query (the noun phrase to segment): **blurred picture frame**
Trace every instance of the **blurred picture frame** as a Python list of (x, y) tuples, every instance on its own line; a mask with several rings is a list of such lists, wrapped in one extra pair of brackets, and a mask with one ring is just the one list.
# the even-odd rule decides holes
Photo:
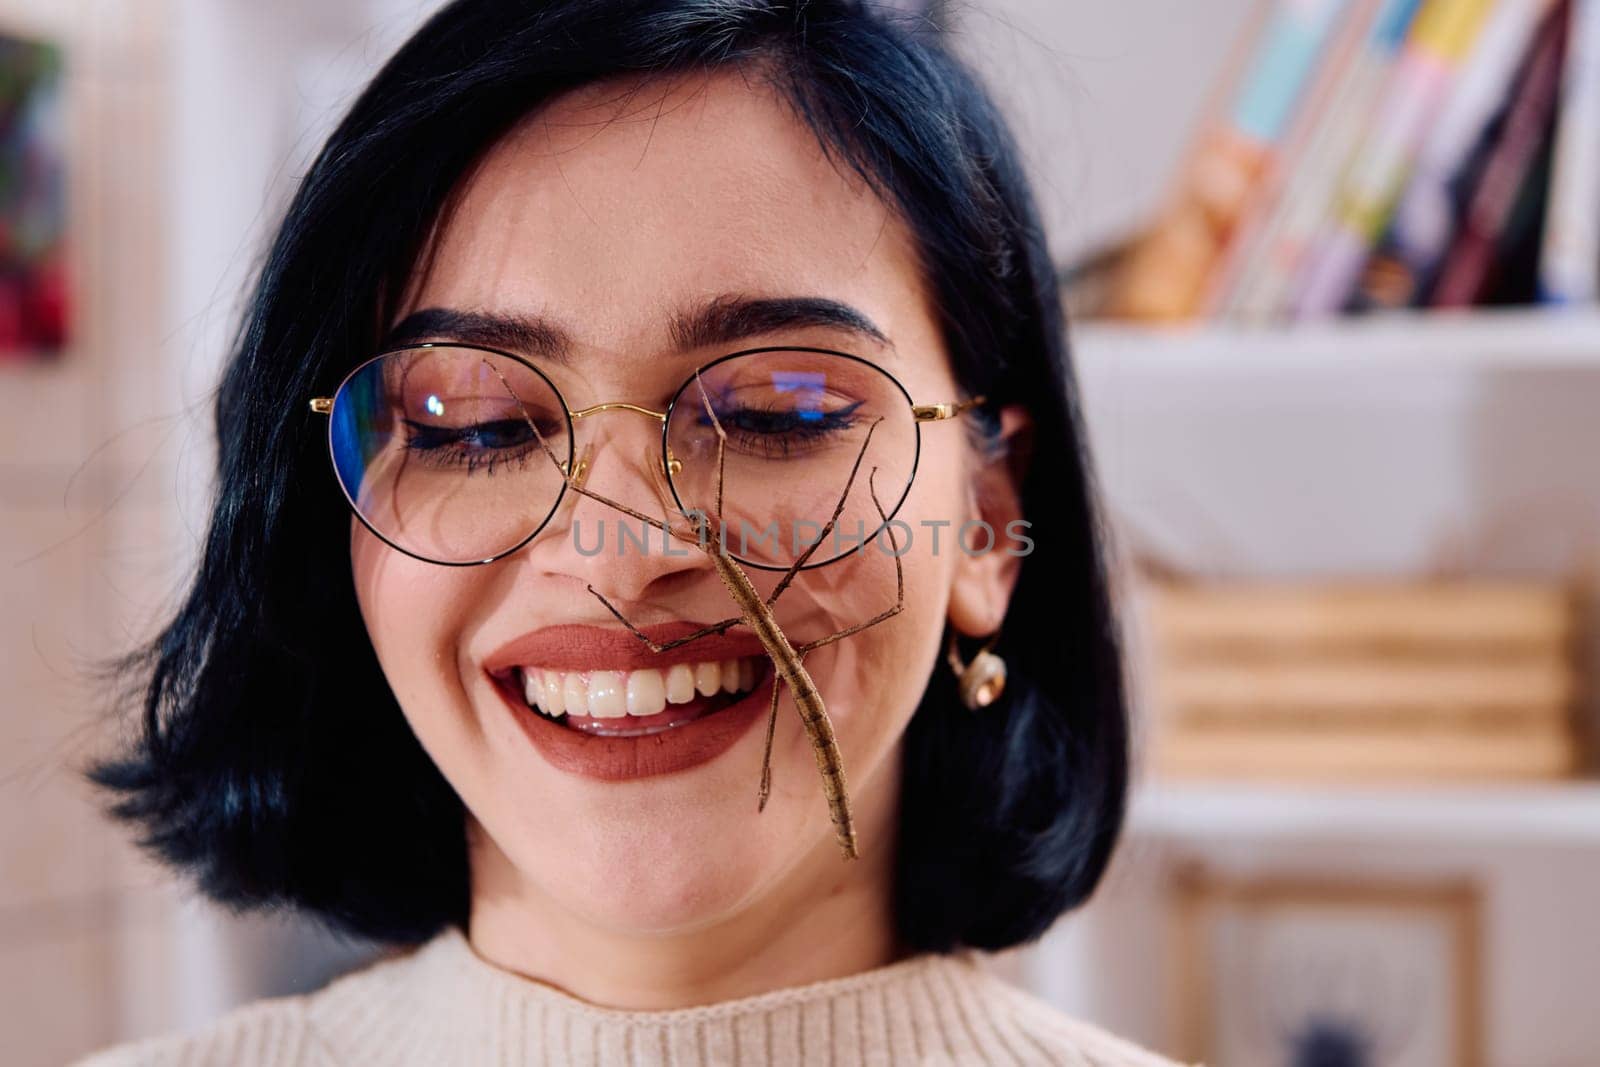
[(1191, 866), (1177, 871), (1172, 890), (1177, 950), (1174, 971), (1178, 1050), (1185, 1060), (1236, 1067), (1481, 1067), (1483, 1059), (1482, 1013), (1481, 898), (1470, 880), (1375, 882), (1275, 876), (1238, 877)]
[(66, 126), (63, 81), (64, 55), (57, 44), (0, 31), (0, 363), (59, 357), (69, 340), (71, 299), (66, 258)]

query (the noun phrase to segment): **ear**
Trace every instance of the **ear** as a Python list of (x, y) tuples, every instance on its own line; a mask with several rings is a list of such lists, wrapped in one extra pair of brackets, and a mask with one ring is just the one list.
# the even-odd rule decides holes
[(964, 522), (982, 521), (994, 532), (991, 546), (982, 552), (988, 534), (976, 524), (964, 532), (958, 528), (954, 548), (958, 555), (948, 609), (950, 623), (957, 633), (971, 637), (984, 637), (1000, 628), (1019, 573), (1023, 554), (1033, 546), (1022, 521), (1021, 486), (1032, 452), (1033, 423), (1030, 413), (1022, 405), (1008, 405), (999, 412), (999, 435), (977, 459), (970, 484), (969, 512)]

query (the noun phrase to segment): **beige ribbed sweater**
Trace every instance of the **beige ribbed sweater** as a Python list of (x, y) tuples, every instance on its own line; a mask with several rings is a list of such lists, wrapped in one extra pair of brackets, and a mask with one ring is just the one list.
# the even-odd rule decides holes
[(502, 1067), (537, 1064), (631, 1067), (726, 1065), (1051, 1065), (1055, 1067), (1174, 1067), (1172, 1062), (1061, 1013), (986, 972), (969, 956), (923, 955), (859, 974), (700, 1007), (668, 1011), (634, 1012), (601, 1009), (480, 958), (457, 928), (452, 927), (414, 951), (369, 965), (311, 994), (262, 1000), (236, 1010), (197, 1034), (162, 1037), (108, 1049), (79, 1062), (78, 1067), (453, 1067)]

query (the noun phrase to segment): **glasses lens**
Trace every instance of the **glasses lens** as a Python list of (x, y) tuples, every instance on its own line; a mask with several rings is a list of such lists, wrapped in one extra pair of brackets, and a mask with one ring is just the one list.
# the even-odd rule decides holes
[[(872, 495), (892, 516), (910, 483), (917, 456), (917, 430), (909, 400), (897, 382), (871, 363), (846, 355), (778, 349), (731, 357), (706, 366), (679, 391), (666, 428), (673, 487), (682, 508), (716, 515), (719, 425), (726, 441), (721, 462), (723, 536), (730, 554), (755, 566), (787, 567), (815, 541), (818, 545), (806, 566), (821, 564), (858, 549), (884, 525)], [(842, 496), (845, 502), (832, 534), (822, 534)], [(859, 455), (861, 463), (852, 483), (851, 473)]]
[(348, 377), (335, 396), (331, 413), (330, 444), (337, 476), (360, 517), (385, 540), (409, 553), (444, 564), (481, 561), (514, 549), (542, 527), (557, 506), (563, 485), (563, 473), (540, 446), (539, 434), (563, 465), (571, 460), (570, 422), (554, 385), (527, 364), (513, 358), (470, 348), (430, 347), (394, 351), (367, 362)]

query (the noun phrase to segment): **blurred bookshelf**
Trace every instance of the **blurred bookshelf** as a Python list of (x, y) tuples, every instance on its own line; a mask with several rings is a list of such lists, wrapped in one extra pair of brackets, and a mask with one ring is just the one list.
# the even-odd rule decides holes
[(1600, 308), (1586, 305), (1571, 307), (1519, 307), (1429, 311), (1403, 311), (1323, 318), (1285, 325), (1242, 325), (1204, 320), (1173, 323), (1153, 323), (1092, 318), (1071, 328), (1073, 354), (1081, 374), (1096, 377), (1127, 372), (1214, 368), (1259, 371), (1304, 368), (1378, 372), (1396, 368), (1446, 371), (1503, 370), (1600, 371)]
[[(1585, 305), (1389, 311), (1324, 317), (1295, 323), (1243, 324), (1209, 320), (1166, 322), (1090, 319), (1071, 326), (1073, 360), (1084, 385), (1090, 422), (1122, 424), (1122, 405), (1153, 403), (1164, 413), (1185, 410), (1194, 381), (1225, 378), (1237, 404), (1229, 418), (1249, 419), (1254, 387), (1267, 402), (1300, 391), (1314, 399), (1330, 380), (1381, 377), (1399, 369), (1422, 379), (1482, 378), (1487, 395), (1519, 373), (1580, 383), (1575, 392), (1595, 398), (1592, 440), (1600, 455), (1600, 307)], [(1222, 777), (1168, 777), (1147, 770), (1132, 792), (1126, 830), (1135, 837), (1176, 841), (1302, 841), (1324, 839), (1469, 843), (1488, 846), (1537, 844), (1585, 849), (1600, 848), (1600, 778), (1594, 768), (1593, 740), (1581, 736), (1582, 766), (1571, 776), (1545, 781), (1382, 780), (1294, 778), (1237, 781)], [(1586, 693), (1578, 714), (1579, 729), (1592, 733), (1593, 695)], [(1171, 394), (1151, 401), (1151, 382), (1172, 381)], [(1114, 499), (1119, 489), (1114, 469), (1106, 487)], [(1143, 456), (1147, 460), (1166, 445), (1153, 445)], [(1599, 474), (1590, 494), (1600, 502)], [(1138, 383), (1132, 388), (1118, 388), (1123, 378)], [(1360, 414), (1344, 410), (1333, 421)]]
[(1303, 784), (1147, 781), (1135, 790), (1129, 810), (1128, 831), (1141, 837), (1204, 840), (1302, 841), (1319, 836), (1388, 842), (1600, 847), (1600, 781), (1575, 780), (1566, 782), (1487, 784)]
[[(1241, 0), (1206, 8), (1229, 31), (1201, 32), (1153, 3), (1051, 16), (1057, 39), (1119, 57), (1103, 71), (1083, 61), (1099, 137), (1079, 146), (1101, 180), (1097, 198), (1059, 197), (1063, 216), (1107, 220), (1057, 259), (1082, 410), (1115, 551), (1118, 609), (1128, 636), (1136, 772), (1122, 841), (1103, 890), (1024, 961), (1030, 981), (1057, 1003), (1190, 1062), (1311, 1062), (1286, 1046), (1295, 1019), (1338, 1022), (1357, 1047), (1402, 1029), (1376, 1001), (1354, 1008), (1333, 988), (1284, 990), (1314, 973), (1392, 992), (1422, 972), (1431, 991), (1455, 982), (1473, 995), (1452, 1012), (1418, 992), (1403, 1013), (1466, 1022), (1449, 1041), (1334, 1061), (1531, 1067), (1594, 1063), (1600, 1032), (1591, 996), (1600, 980), (1600, 720), (1600, 174), (1600, 0)], [(1451, 963), (1418, 948), (1399, 903), (1373, 939), (1274, 940), (1299, 891), (1323, 903), (1440, 892), (1464, 886), (1469, 947)], [(1190, 872), (1243, 898), (1278, 902), (1228, 920), (1238, 940), (1195, 942)], [(1492, 604), (1456, 613), (1449, 600), (1496, 584), (1571, 607), (1565, 623)], [(1198, 593), (1181, 655), (1160, 655), (1174, 628), (1149, 612), (1160, 586)], [(1240, 1043), (1200, 1048), (1183, 1023), (1205, 1018), (1228, 1041), (1255, 1027), (1268, 1000), (1280, 1025)], [(1340, 600), (1360, 588), (1388, 590), (1334, 626)], [(1170, 116), (1177, 101), (1198, 101), (1181, 131)]]
[[(1256, 325), (1211, 319), (1157, 322), (1080, 318), (1070, 326), (1071, 349), (1102, 482), (1114, 516), (1164, 533), (1182, 569), (1214, 578), (1324, 579), (1512, 576), (1557, 581), (1580, 577), (1519, 539), (1526, 529), (1560, 530), (1592, 560), (1600, 556), (1600, 445), (1600, 309), (1585, 305), (1393, 310)], [(1429, 886), (1461, 879), (1476, 895), (1484, 972), (1471, 985), (1483, 996), (1477, 1058), (1436, 1061), (1502, 1067), (1589, 1062), (1571, 1057), (1600, 1041), (1600, 1026), (1578, 993), (1600, 980), (1600, 929), (1590, 903), (1600, 891), (1600, 777), (1596, 773), (1596, 691), (1589, 680), (1574, 715), (1582, 762), (1563, 777), (1430, 779), (1425, 775), (1163, 775), (1146, 759), (1139, 764), (1117, 862), (1096, 904), (1057, 931), (1021, 963), (1028, 981), (1056, 1002), (1177, 1055), (1194, 1055), (1174, 1015), (1197, 994), (1184, 981), (1181, 874), (1194, 866), (1224, 879), (1292, 877), (1317, 887)], [(1579, 662), (1587, 680), (1597, 662), (1592, 575)], [(1242, 985), (1207, 1008), (1214, 1023), (1254, 998)], [(1155, 710), (1136, 694), (1136, 730), (1145, 735)]]

